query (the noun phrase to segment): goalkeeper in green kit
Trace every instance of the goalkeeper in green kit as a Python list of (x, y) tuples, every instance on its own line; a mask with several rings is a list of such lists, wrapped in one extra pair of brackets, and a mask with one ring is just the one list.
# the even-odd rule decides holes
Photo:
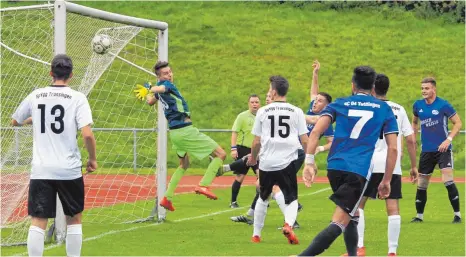
[(180, 161), (180, 165), (172, 176), (164, 197), (160, 203), (161, 206), (170, 211), (175, 211), (172, 202), (174, 192), (181, 178), (189, 167), (189, 156), (194, 157), (200, 160), (212, 155), (213, 159), (210, 163), (206, 171), (204, 176), (194, 191), (198, 194), (202, 194), (211, 199), (217, 200), (217, 196), (212, 192), (208, 188), (216, 176), (218, 170), (222, 165), (226, 157), (226, 153), (216, 142), (193, 126), (190, 117), (189, 107), (177, 88), (173, 83), (173, 74), (168, 62), (159, 62), (155, 65), (154, 70), (158, 80), (157, 85), (151, 85), (147, 82), (144, 86), (138, 85), (134, 91), (138, 99), (142, 100), (146, 99), (147, 103), (152, 106), (159, 100), (163, 107), (165, 116), (168, 121), (169, 135), (171, 141)]

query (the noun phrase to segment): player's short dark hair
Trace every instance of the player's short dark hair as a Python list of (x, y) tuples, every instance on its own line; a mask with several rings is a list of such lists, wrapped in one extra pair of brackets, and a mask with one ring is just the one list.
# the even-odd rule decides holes
[(160, 69), (164, 68), (169, 66), (169, 63), (165, 61), (158, 61), (155, 65), (154, 67), (154, 71), (157, 76), (161, 75), (160, 74)]
[(431, 77), (427, 77), (423, 79), (422, 79), (421, 83), (430, 83), (434, 86), (436, 87), (436, 82), (435, 78)]
[(327, 102), (330, 103), (332, 102), (332, 98), (331, 95), (325, 92), (319, 92), (318, 95), (320, 95), (326, 98)]
[(52, 61), (51, 66), (52, 77), (56, 80), (67, 80), (70, 76), (72, 72), (73, 68), (73, 64), (71, 58), (68, 56), (64, 54), (59, 54), (54, 57)]
[(289, 84), (287, 80), (283, 77), (278, 75), (274, 76), (271, 76), (269, 79), (272, 89), (276, 90), (277, 94), (280, 96), (286, 96), (287, 92), (289, 88)]
[(353, 74), (352, 81), (356, 86), (358, 88), (364, 90), (370, 90), (373, 88), (376, 77), (376, 73), (374, 69), (368, 66), (359, 66), (354, 69)]
[(256, 94), (251, 94), (248, 99), (248, 102), (251, 98), (255, 97), (259, 99), (261, 98)]
[(390, 82), (388, 77), (384, 74), (377, 74), (375, 82), (375, 86), (374, 89), (376, 94), (380, 96), (384, 96), (387, 94), (389, 87)]

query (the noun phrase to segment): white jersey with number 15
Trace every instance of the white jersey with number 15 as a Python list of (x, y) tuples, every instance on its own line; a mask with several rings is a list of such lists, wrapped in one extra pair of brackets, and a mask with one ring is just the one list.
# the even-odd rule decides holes
[(287, 167), (290, 163), (298, 158), (297, 150), (302, 147), (298, 137), (308, 132), (303, 111), (297, 107), (285, 102), (274, 102), (259, 109), (256, 116), (252, 132), (253, 135), (261, 137), (261, 148), (259, 156), (259, 169), (262, 171), (278, 171)]

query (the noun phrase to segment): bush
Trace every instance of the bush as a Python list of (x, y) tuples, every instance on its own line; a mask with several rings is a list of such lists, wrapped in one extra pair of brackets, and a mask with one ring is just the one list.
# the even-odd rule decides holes
[(446, 22), (453, 23), (465, 23), (465, 1), (445, 1), (441, 2), (435, 1), (384, 1), (379, 0), (377, 1), (315, 1), (291, 2), (287, 1), (271, 2), (266, 2), (263, 4), (273, 5), (282, 4), (291, 5), (297, 8), (312, 8), (316, 10), (335, 10), (339, 11), (360, 8), (371, 8), (383, 10), (388, 7), (390, 8), (414, 12), (417, 17), (423, 19), (429, 19), (437, 17), (442, 17)]

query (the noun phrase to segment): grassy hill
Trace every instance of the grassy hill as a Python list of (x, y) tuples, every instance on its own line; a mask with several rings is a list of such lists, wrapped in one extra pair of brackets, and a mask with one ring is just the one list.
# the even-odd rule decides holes
[[(321, 90), (329, 93), (335, 98), (347, 96), (350, 92), (352, 69), (358, 65), (370, 65), (380, 72), (387, 74), (391, 79), (390, 99), (403, 105), (410, 114), (413, 101), (420, 99), (420, 80), (427, 76), (436, 76), (439, 96), (448, 99), (463, 119), (465, 114), (464, 68), (465, 64), (464, 48), (465, 42), (464, 24), (447, 24), (440, 19), (422, 20), (407, 12), (373, 9), (335, 10), (314, 10), (312, 4), (299, 9), (287, 4), (276, 5), (248, 2), (79, 2), (84, 5), (112, 12), (144, 18), (166, 21), (169, 25), (169, 59), (175, 75), (175, 82), (190, 106), (194, 123), (199, 128), (214, 128), (229, 129), (237, 114), (247, 108), (247, 96), (253, 93), (264, 96), (268, 89), (268, 77), (277, 73), (288, 78), (291, 84), (288, 101), (304, 109), (309, 105), (309, 89), (312, 73), (312, 61), (317, 58), (322, 64), (319, 79)], [(464, 134), (454, 140), (455, 166), (464, 169)], [(230, 133), (208, 133), (229, 152)], [(133, 152), (121, 146), (118, 158), (127, 159)], [(169, 150), (169, 168), (175, 167), (178, 162), (175, 154)], [(208, 163), (204, 161), (193, 161), (193, 167), (203, 167)], [(324, 155), (320, 155), (320, 168), (325, 168)], [(403, 165), (407, 167), (408, 158), (404, 158)], [(119, 110), (107, 110), (117, 114)], [(98, 110), (99, 101), (95, 105)]]

